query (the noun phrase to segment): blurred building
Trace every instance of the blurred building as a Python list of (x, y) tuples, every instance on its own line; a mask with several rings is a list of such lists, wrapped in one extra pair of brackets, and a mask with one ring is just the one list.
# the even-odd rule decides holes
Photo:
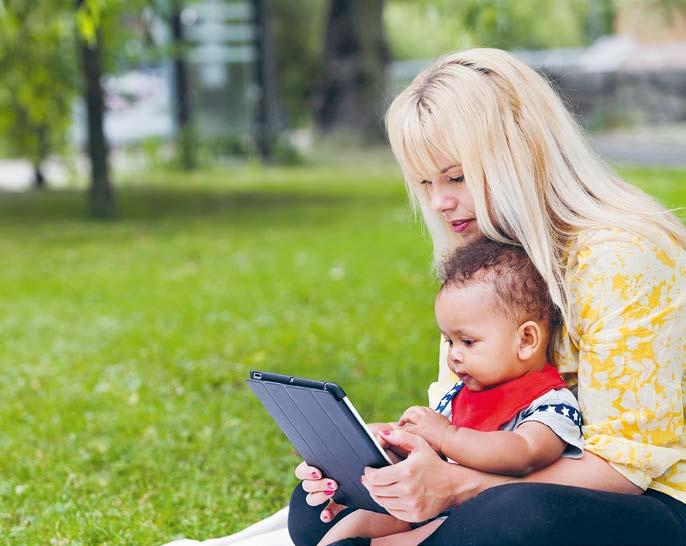
[(613, 34), (630, 36), (639, 43), (681, 42), (686, 41), (686, 14), (675, 7), (665, 12), (664, 6), (665, 2), (654, 0), (625, 0), (616, 4), (613, 25)]

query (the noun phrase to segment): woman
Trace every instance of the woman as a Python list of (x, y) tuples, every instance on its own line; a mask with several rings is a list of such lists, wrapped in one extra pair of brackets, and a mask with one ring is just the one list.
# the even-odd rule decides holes
[[(385, 438), (410, 456), (394, 466), (367, 470), (362, 481), (374, 498), (392, 514), (406, 521), (423, 522), (453, 507), (443, 525), (421, 544), (686, 544), (686, 437), (683, 433), (684, 367), (686, 363), (686, 311), (683, 304), (686, 273), (686, 230), (676, 217), (605, 167), (590, 150), (578, 128), (548, 83), (537, 73), (507, 53), (492, 49), (473, 49), (442, 58), (422, 73), (391, 103), (386, 120), (391, 146), (404, 174), (412, 202), (420, 211), (432, 237), (436, 262), (448, 250), (483, 236), (523, 247), (547, 283), (550, 294), (565, 320), (550, 353), (570, 386), (575, 386), (584, 417), (585, 455), (579, 460), (563, 459), (524, 478), (488, 474), (442, 461), (421, 438), (397, 429)], [(335, 525), (342, 526), (351, 510), (328, 501), (337, 484), (303, 463), (295, 471), (303, 486), (295, 489), (290, 506), (289, 529), (295, 544), (328, 544), (326, 533)], [(452, 385), (442, 357), (439, 382), (430, 388), (431, 404)]]

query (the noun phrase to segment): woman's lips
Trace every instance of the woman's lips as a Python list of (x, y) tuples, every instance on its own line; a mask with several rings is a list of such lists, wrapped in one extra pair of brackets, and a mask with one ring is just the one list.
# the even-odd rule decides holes
[(460, 220), (455, 220), (450, 222), (452, 232), (461, 233), (467, 230), (471, 226), (474, 220), (472, 219), (462, 221)]

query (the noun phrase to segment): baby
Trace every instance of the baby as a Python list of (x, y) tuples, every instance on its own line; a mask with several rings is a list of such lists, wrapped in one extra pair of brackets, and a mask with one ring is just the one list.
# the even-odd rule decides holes
[[(440, 454), (452, 461), (485, 472), (523, 476), (552, 463), (561, 457), (580, 458), (583, 450), (582, 421), (577, 401), (547, 357), (548, 344), (557, 319), (556, 309), (549, 296), (546, 284), (522, 248), (484, 239), (458, 249), (444, 262), (441, 287), (435, 302), (436, 319), (448, 346), (448, 366), (459, 380), (434, 409), (416, 406), (406, 409), (396, 426), (423, 438)], [(414, 545), (422, 541), (440, 525), (440, 518), (416, 530), (392, 516), (357, 510), (339, 522), (319, 544), (329, 544), (347, 537), (378, 537), (372, 544)], [(370, 544), (370, 538), (348, 538), (339, 544)], [(380, 443), (386, 447), (383, 436), (379, 435)]]
[(435, 411), (425, 407), (414, 407), (407, 409), (397, 425), (422, 437), (440, 453), (460, 464), (487, 472), (523, 476), (550, 464), (561, 456), (579, 458), (582, 454), (581, 416), (575, 396), (567, 389), (557, 370), (547, 361), (547, 348), (556, 320), (556, 312), (545, 283), (523, 249), (485, 239), (456, 250), (444, 264), (441, 288), (434, 304), (437, 321), (448, 347), (448, 367), (458, 378), (458, 382), (441, 401)]

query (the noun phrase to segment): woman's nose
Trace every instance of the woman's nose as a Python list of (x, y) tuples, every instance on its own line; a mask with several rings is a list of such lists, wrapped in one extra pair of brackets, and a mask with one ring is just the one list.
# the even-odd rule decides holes
[(454, 196), (451, 195), (438, 185), (434, 186), (431, 191), (431, 198), (430, 207), (436, 212), (441, 213), (453, 210), (457, 208), (457, 201)]

